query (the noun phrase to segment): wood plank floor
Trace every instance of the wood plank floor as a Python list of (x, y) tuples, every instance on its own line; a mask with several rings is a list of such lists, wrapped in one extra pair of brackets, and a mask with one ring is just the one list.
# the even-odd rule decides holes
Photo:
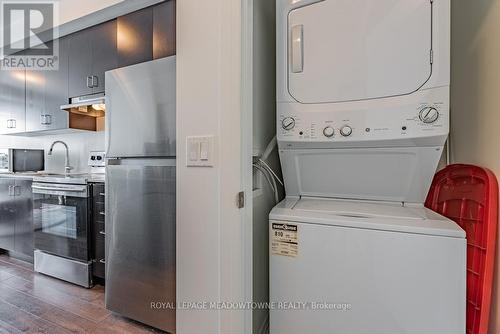
[(0, 334), (7, 333), (46, 333), (50, 334), (67, 333), (132, 333), (163, 333), (160, 331), (112, 313), (104, 308), (104, 289), (101, 285), (90, 289), (86, 289), (43, 275), (34, 272), (31, 264), (0, 254)]

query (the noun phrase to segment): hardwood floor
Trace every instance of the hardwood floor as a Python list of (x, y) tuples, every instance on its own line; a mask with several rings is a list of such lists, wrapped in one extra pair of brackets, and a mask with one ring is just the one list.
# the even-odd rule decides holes
[(50, 334), (67, 333), (132, 333), (164, 333), (160, 331), (112, 313), (104, 308), (104, 287), (96, 286), (91, 289), (86, 289), (43, 275), (34, 272), (31, 264), (10, 257), (3, 254), (0, 257), (0, 334), (7, 333), (46, 333)]

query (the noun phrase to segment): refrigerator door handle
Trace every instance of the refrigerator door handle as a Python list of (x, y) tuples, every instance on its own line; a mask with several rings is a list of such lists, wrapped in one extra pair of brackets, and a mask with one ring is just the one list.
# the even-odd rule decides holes
[(160, 166), (169, 167), (176, 167), (176, 157), (163, 157), (161, 158), (107, 158), (106, 166), (155, 166), (162, 167)]

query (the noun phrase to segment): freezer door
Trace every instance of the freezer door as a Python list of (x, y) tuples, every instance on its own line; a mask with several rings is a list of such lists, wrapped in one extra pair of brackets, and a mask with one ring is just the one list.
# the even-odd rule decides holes
[(176, 297), (175, 293), (176, 263), (176, 225), (175, 218), (176, 196), (176, 171), (174, 159), (167, 160), (157, 159), (148, 160), (136, 159), (108, 160), (106, 192), (106, 281), (105, 301), (107, 309), (133, 319), (175, 334), (175, 307)]
[(176, 144), (176, 58), (173, 56), (122, 68), (106, 72), (106, 149), (108, 157), (174, 157)]

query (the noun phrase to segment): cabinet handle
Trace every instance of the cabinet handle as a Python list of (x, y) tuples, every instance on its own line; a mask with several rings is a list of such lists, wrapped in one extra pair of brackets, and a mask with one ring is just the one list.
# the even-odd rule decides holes
[(21, 187), (19, 186), (14, 186), (10, 185), (8, 189), (8, 195), (11, 196), (20, 196), (21, 194)]
[(105, 216), (105, 212), (103, 211), (99, 212), (100, 215)]
[(100, 196), (105, 196), (105, 193), (99, 193)]
[(106, 263), (105, 260), (106, 259), (102, 259), (98, 261), (101, 263), (104, 264)]
[(16, 128), (16, 120), (14, 119), (8, 119), (7, 122), (7, 128), (10, 129)]
[(41, 115), (41, 124), (44, 125), (50, 125), (52, 122), (51, 117), (52, 116), (48, 114), (46, 115)]
[(98, 83), (99, 81), (97, 76), (92, 76), (92, 86), (93, 88), (98, 87)]
[(104, 235), (106, 235), (105, 231), (99, 231), (99, 234)]
[(87, 79), (87, 86), (88, 88), (92, 88), (92, 76), (87, 76), (86, 81)]

